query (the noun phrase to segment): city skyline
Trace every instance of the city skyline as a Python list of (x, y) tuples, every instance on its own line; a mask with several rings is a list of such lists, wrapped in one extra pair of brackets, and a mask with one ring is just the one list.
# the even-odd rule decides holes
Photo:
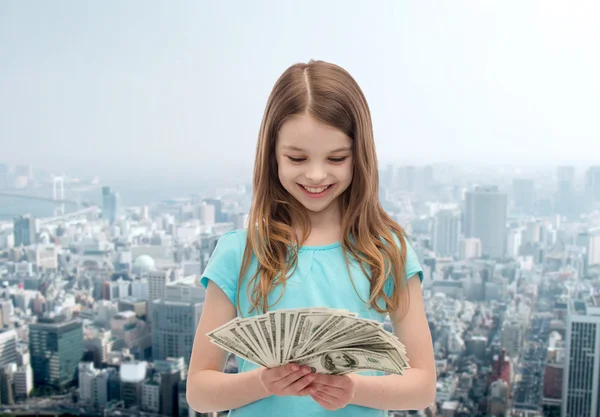
[[(29, 164), (11, 164), (0, 161), (0, 220), (20, 216), (20, 210), (29, 211), (21, 205), (29, 200), (41, 202), (48, 207), (53, 204), (54, 199), (64, 198), (71, 210), (74, 204), (87, 207), (91, 204), (101, 205), (101, 188), (109, 188), (120, 194), (123, 204), (130, 206), (151, 204), (174, 199), (203, 198), (217, 198), (241, 185), (248, 189), (252, 188), (252, 172), (242, 172), (237, 176), (218, 176), (214, 172), (197, 178), (190, 176), (172, 180), (167, 176), (128, 178), (111, 177), (107, 180), (96, 175), (80, 177), (64, 170), (59, 176)], [(461, 166), (448, 164), (426, 165), (404, 165), (397, 163), (391, 163), (379, 167), (379, 180), (382, 185), (389, 177), (403, 171), (414, 177), (411, 184), (406, 184), (408, 192), (413, 192), (421, 185), (425, 175), (440, 186), (453, 186), (468, 191), (478, 187), (496, 187), (511, 197), (511, 207), (526, 212), (532, 210), (539, 199), (545, 200), (546, 209), (552, 204), (559, 214), (572, 215), (585, 209), (589, 204), (590, 195), (600, 193), (600, 165), (579, 167), (562, 165), (549, 167), (542, 171), (531, 167), (516, 166), (508, 167), (490, 165), (486, 166)], [(65, 204), (55, 206), (55, 210), (64, 211)]]
[[(187, 417), (185, 374), (196, 326), (204, 308), (204, 288), (198, 284), (217, 242), (227, 231), (247, 229), (251, 188), (242, 181), (214, 199), (207, 194), (129, 205), (124, 202), (130, 190), (113, 188), (110, 184), (98, 183), (89, 191), (97, 196), (97, 205), (50, 216), (18, 216), (0, 223), (0, 315), (4, 328), (0, 330), (0, 364), (0, 385), (12, 387), (0, 400), (14, 411), (26, 406), (50, 410), (58, 407), (90, 415), (127, 413), (139, 417), (140, 411)], [(599, 349), (588, 336), (579, 336), (578, 321), (600, 322), (600, 188), (577, 188), (574, 168), (557, 165), (548, 181), (552, 188), (539, 190), (535, 180), (504, 176), (504, 187), (484, 186), (473, 171), (464, 177), (446, 177), (431, 166), (396, 165), (382, 167), (380, 200), (387, 213), (404, 228), (423, 270), (423, 295), (438, 365), (438, 382), (435, 404), (415, 414), (420, 417), (443, 416), (452, 410), (455, 417), (522, 416), (534, 409), (533, 417), (579, 417), (581, 410), (593, 410), (599, 367), (583, 354), (582, 347)], [(19, 175), (3, 176), (7, 186), (23, 185), (21, 192), (31, 192), (26, 186), (48, 181), (28, 165), (13, 167)], [(567, 401), (569, 393), (584, 383), (586, 390), (576, 401)], [(239, 372), (234, 356), (228, 359), (224, 372)], [(44, 366), (47, 355), (60, 365), (61, 372)], [(591, 197), (579, 206), (559, 204), (585, 196)], [(43, 345), (59, 335), (70, 343)], [(595, 367), (581, 379), (573, 369), (588, 368)], [(389, 417), (407, 417), (408, 413), (390, 410)], [(578, 368), (568, 367), (564, 360), (575, 357)], [(39, 324), (54, 315), (55, 324)], [(598, 327), (586, 326), (586, 333), (597, 332)], [(590, 174), (600, 173), (600, 168), (588, 168)]]

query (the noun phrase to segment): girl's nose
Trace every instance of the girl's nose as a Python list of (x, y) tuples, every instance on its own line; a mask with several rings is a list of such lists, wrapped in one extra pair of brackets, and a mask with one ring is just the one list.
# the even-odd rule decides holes
[(309, 168), (309, 169), (306, 175), (307, 179), (311, 181), (313, 183), (318, 184), (321, 182), (326, 179), (327, 175), (326, 170), (322, 166), (315, 164)]

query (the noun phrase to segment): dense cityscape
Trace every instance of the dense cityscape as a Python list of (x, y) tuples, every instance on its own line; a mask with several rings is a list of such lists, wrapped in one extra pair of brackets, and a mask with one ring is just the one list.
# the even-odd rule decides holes
[[(55, 176), (28, 165), (0, 164), (0, 415), (173, 416), (200, 416), (186, 402), (186, 373), (196, 327), (203, 310), (204, 289), (198, 282), (220, 236), (229, 231), (246, 227), (252, 195), (250, 177), (243, 183), (129, 204), (128, 192), (98, 178), (84, 179), (63, 174)], [(410, 166), (387, 163), (380, 170), (380, 199), (385, 210), (405, 229), (424, 269), (423, 293), (435, 349), (438, 378), (436, 402), (423, 411), (390, 411), (389, 416), (600, 417), (600, 167), (559, 166), (543, 172), (532, 169), (493, 167), (467, 169), (449, 165)], [(236, 358), (230, 355), (225, 372), (237, 373)]]

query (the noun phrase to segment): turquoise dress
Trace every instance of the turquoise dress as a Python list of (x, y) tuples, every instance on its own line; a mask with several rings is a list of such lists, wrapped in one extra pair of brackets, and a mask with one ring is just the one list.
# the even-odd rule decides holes
[[(298, 259), (298, 266), (292, 276), (288, 278), (284, 294), (279, 301), (271, 310), (323, 306), (331, 308), (346, 309), (356, 313), (361, 317), (383, 322), (386, 316), (369, 307), (363, 300), (369, 300), (369, 283), (356, 262), (352, 259), (349, 265), (356, 290), (350, 279), (340, 243), (322, 246), (305, 246), (300, 249)], [(388, 415), (387, 411), (353, 405), (334, 411), (327, 410), (322, 407), (309, 396), (272, 396), (230, 411), (229, 417), (266, 417), (270, 416), (303, 417), (311, 416), (318, 417), (383, 417)], [(220, 238), (200, 281), (205, 288), (211, 279), (220, 287), (236, 307), (236, 295), (238, 280), (246, 237), (246, 230), (237, 230), (225, 234)], [(416, 274), (422, 282), (423, 276), (422, 270), (412, 246), (407, 243), (406, 270), (406, 279)], [(256, 311), (249, 315), (250, 303), (246, 293), (247, 283), (257, 268), (257, 261), (254, 257), (245, 279), (240, 296), (241, 309), (245, 317), (256, 315)], [(256, 365), (237, 357), (239, 372), (246, 372), (256, 368)], [(280, 297), (281, 289), (270, 294), (269, 301), (270, 306)], [(384, 375), (380, 372), (368, 371), (360, 373), (367, 375)]]

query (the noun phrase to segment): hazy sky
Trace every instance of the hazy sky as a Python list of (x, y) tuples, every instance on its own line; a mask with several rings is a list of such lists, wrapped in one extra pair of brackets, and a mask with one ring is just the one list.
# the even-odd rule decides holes
[(200, 172), (209, 167), (252, 164), (258, 129), (268, 94), (278, 76), (288, 65), (313, 58), (336, 62), (350, 71), (364, 90), (371, 107), (380, 159), (419, 164), (435, 162), (526, 163), (600, 163), (600, 133), (600, 1), (533, 1), (369, 1), (331, 0), (173, 1), (1, 1), (0, 3), (0, 162), (31, 163), (36, 167), (109, 171)]

